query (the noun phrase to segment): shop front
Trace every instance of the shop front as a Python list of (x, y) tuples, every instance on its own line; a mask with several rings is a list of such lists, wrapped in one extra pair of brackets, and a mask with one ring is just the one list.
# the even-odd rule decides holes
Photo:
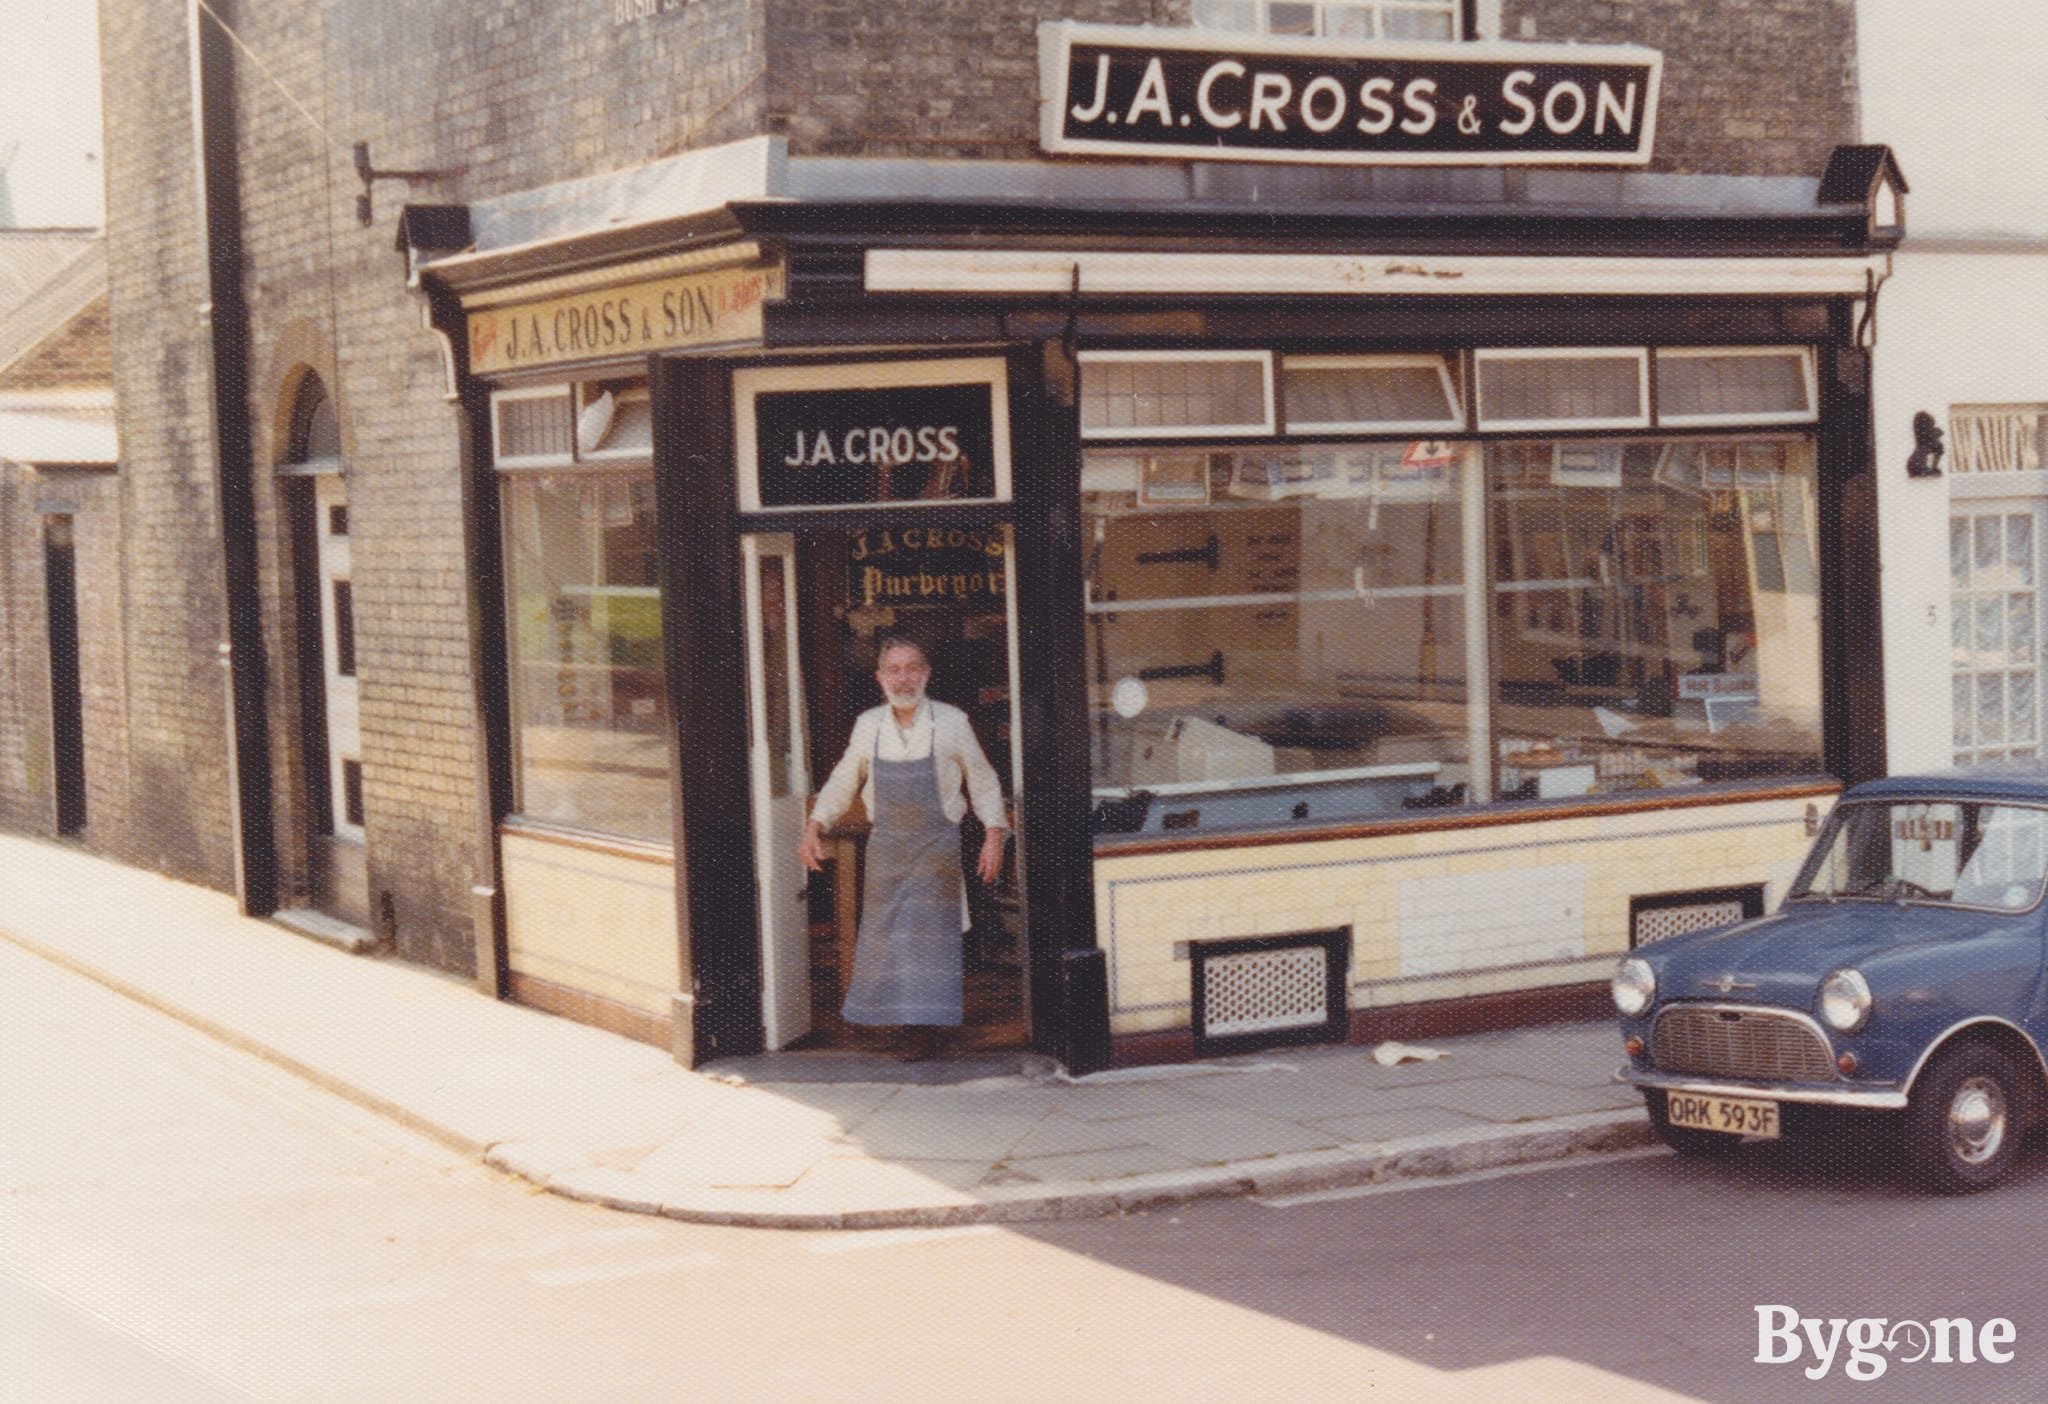
[[(1629, 946), (1761, 908), (1783, 883), (1840, 783), (1882, 768), (1868, 398), (1871, 312), (1897, 230), (1873, 223), (1867, 151), (1812, 179), (1654, 176), (1617, 168), (1647, 160), (1660, 66), (1642, 51), (1553, 53), (1375, 77), (1294, 68), (1276, 41), (1233, 58), (1145, 32), (1046, 27), (1047, 153), (1146, 157), (1122, 162), (926, 163), (790, 158), (771, 140), (675, 160), (677, 175), (411, 221), (447, 243), (409, 245), (476, 423), (476, 589), (501, 603), (484, 637), (503, 691), (495, 814), (500, 965), (512, 996), (669, 1043), (688, 1061), (794, 1047), (864, 1047), (837, 1014), (860, 912), (864, 816), (835, 825), (827, 873), (813, 880), (796, 856), (810, 800), (870, 705), (880, 641), (911, 637), (999, 774), (1016, 843), (998, 882), (968, 884), (966, 1047), (1035, 1047), (1078, 1069), (1293, 1040), (1378, 1037), (1571, 1013)], [(1371, 131), (1378, 98), (1437, 94), (1491, 136), (1467, 151), (1412, 131), (1407, 154), (1282, 146), (1274, 132)], [(1202, 118), (1203, 161), (1163, 139)]]

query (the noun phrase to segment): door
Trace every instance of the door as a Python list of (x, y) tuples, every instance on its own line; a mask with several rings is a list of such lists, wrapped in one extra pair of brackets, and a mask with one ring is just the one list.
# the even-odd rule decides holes
[(317, 554), (322, 674), (325, 695), (326, 745), (331, 833), (360, 843), (363, 839), (362, 767), (347, 489), (342, 476), (330, 473), (315, 480)]
[(45, 519), (45, 562), (48, 646), (57, 833), (65, 835), (80, 833), (86, 822), (86, 784), (73, 519), (68, 515), (53, 515)]
[(749, 768), (762, 958), (765, 1043), (770, 1051), (786, 1047), (811, 1030), (809, 914), (807, 875), (798, 856), (810, 793), (806, 716), (799, 662), (794, 541), (788, 534), (742, 537), (749, 717)]

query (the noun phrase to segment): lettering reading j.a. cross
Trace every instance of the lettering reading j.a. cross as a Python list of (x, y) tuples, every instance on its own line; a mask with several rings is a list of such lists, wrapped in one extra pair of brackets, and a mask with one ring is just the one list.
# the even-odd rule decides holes
[(782, 460), (785, 466), (796, 468), (857, 464), (900, 465), (954, 461), (961, 455), (957, 425), (908, 427), (876, 425), (849, 429), (837, 434), (821, 430), (796, 429), (792, 449)]

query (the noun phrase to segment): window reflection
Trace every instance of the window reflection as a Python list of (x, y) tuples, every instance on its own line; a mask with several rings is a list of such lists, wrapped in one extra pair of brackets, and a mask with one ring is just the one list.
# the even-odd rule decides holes
[(1819, 774), (1819, 622), (1812, 449), (1805, 439), (1721, 438), (1246, 446), (1090, 451), (1083, 471), (1096, 825), (1107, 832), (1171, 832), (1395, 816), (1421, 809)]
[(504, 508), (513, 673), (512, 704), (518, 811), (524, 816), (605, 834), (666, 844), (672, 841), (669, 766), (655, 550), (652, 475), (647, 471), (506, 478)]

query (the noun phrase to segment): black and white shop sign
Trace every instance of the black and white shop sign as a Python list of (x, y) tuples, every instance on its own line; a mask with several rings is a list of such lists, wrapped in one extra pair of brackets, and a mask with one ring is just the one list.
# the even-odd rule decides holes
[(983, 381), (871, 387), (764, 391), (753, 400), (760, 501), (763, 508), (838, 506), (900, 502), (991, 499), (996, 493), (993, 386)]
[(1479, 43), (1368, 43), (1054, 22), (1040, 26), (1041, 147), (1051, 153), (1351, 164), (1506, 165), (1559, 163), (1641, 165), (1651, 157), (1662, 62), (1661, 52), (1637, 47)]

